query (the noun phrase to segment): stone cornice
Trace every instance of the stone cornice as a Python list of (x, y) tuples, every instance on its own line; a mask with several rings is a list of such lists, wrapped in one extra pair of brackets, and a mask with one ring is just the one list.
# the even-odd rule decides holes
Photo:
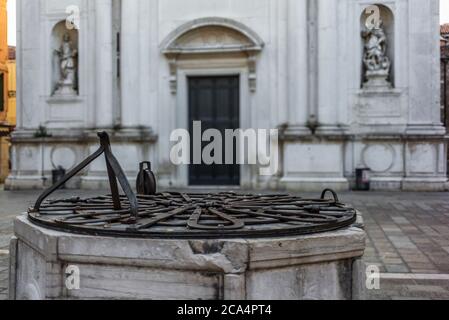
[[(11, 140), (14, 144), (41, 143), (89, 143), (98, 141), (97, 132), (103, 130), (103, 129), (77, 130), (57, 130), (53, 129), (49, 131), (49, 136), (45, 137), (35, 137), (35, 131), (29, 130), (24, 130), (13, 132)], [(111, 130), (105, 129), (110, 135), (110, 139), (112, 143), (153, 143), (157, 141), (158, 137), (151, 128), (140, 128), (138, 129), (122, 129), (118, 130), (110, 129)]]

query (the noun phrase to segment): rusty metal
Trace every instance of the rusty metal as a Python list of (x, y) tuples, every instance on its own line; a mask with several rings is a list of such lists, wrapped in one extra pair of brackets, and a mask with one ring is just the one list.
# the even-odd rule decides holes
[[(135, 195), (132, 191), (121, 167), (111, 151), (108, 134), (100, 133), (101, 148), (70, 172), (59, 182), (42, 195), (28, 213), (30, 220), (39, 225), (61, 231), (83, 234), (122, 237), (189, 239), (276, 237), (281, 237), (308, 234), (335, 230), (349, 226), (356, 222), (356, 211), (340, 202), (336, 193), (329, 189), (324, 190), (319, 199), (307, 199), (285, 194), (264, 195), (242, 194), (227, 192), (213, 194), (207, 193), (190, 193), (170, 192), (150, 194), (156, 187), (156, 181), (151, 181), (152, 172), (148, 163), (146, 173), (147, 183), (141, 171), (141, 186), (146, 194)], [(51, 194), (104, 152), (111, 190), (111, 195), (83, 199), (78, 197), (56, 200), (46, 200)], [(119, 195), (117, 180), (125, 194)], [(145, 171), (143, 162), (140, 168)]]
[(118, 211), (122, 209), (118, 187), (117, 179), (125, 194), (129, 203), (129, 210), (131, 214), (129, 223), (135, 222), (138, 212), (138, 204), (137, 199), (118, 161), (112, 153), (110, 143), (109, 135), (105, 132), (101, 132), (97, 134), (100, 139), (100, 146), (98, 150), (78, 165), (68, 173), (57, 183), (43, 193), (36, 202), (33, 208), (28, 211), (33, 212), (39, 212), (42, 204), (44, 200), (80, 172), (104, 153), (112, 197), (113, 209)]

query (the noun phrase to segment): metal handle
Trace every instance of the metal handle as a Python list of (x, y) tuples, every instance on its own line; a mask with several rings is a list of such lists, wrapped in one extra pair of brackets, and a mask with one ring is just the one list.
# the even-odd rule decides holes
[(151, 171), (152, 169), (152, 165), (150, 161), (143, 161), (145, 162), (141, 162), (140, 165), (140, 171), (143, 171), (144, 169), (144, 165), (147, 165), (147, 170)]
[(331, 193), (334, 199), (335, 204), (336, 203), (339, 203), (339, 199), (337, 194), (334, 190), (330, 189), (325, 189), (322, 193), (321, 195), (321, 199), (324, 200), (327, 193)]
[(113, 200), (114, 210), (122, 210), (117, 182), (118, 181), (128, 200), (130, 205), (131, 219), (131, 223), (136, 221), (138, 214), (138, 201), (136, 196), (132, 190), (124, 172), (118, 161), (113, 154), (111, 148), (109, 135), (105, 132), (99, 132), (98, 136), (100, 140), (100, 148), (94, 153), (78, 165), (68, 173), (57, 183), (42, 193), (36, 202), (32, 211), (39, 212), (42, 204), (45, 199), (57, 190), (91, 163), (103, 154), (104, 154), (107, 168), (111, 191)]

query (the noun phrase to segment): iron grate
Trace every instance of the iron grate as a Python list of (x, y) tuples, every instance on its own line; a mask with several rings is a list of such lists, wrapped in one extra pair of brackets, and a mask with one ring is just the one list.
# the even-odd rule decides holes
[[(34, 207), (29, 209), (28, 214), (30, 220), (35, 224), (64, 232), (117, 237), (187, 239), (282, 237), (330, 231), (348, 227), (356, 222), (357, 214), (356, 210), (341, 203), (336, 193), (329, 189), (324, 190), (319, 199), (307, 199), (286, 194), (261, 195), (241, 194), (231, 192), (213, 193), (185, 193), (173, 192), (157, 193), (154, 176), (150, 169), (140, 174), (137, 189), (146, 194), (135, 195), (118, 162), (111, 152), (109, 138), (106, 133), (99, 134), (102, 143), (99, 150), (70, 172), (59, 182), (40, 196)], [(88, 198), (75, 197), (70, 199), (44, 200), (51, 194), (99, 156), (105, 154), (111, 189), (111, 195)], [(125, 195), (119, 195), (117, 180), (124, 191)]]
[(106, 196), (84, 199), (78, 198), (46, 201), (38, 212), (30, 212), (29, 216), (36, 223), (58, 230), (84, 234), (131, 237), (154, 238), (235, 238), (276, 237), (309, 234), (334, 230), (351, 225), (356, 221), (356, 211), (340, 203), (334, 199), (324, 199), (315, 200), (286, 195), (256, 195), (229, 193), (207, 194), (162, 193), (154, 195), (137, 197), (139, 205), (137, 221), (130, 222), (132, 215), (127, 197), (121, 196), (122, 210), (114, 210), (112, 196)]

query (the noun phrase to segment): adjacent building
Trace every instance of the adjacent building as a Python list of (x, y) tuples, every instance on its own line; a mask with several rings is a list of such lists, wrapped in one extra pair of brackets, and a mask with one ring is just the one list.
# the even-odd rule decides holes
[[(12, 172), (6, 182), (7, 189), (41, 188), (51, 183), (51, 171), (60, 166), (68, 170), (97, 148), (96, 131), (105, 129), (111, 133), (114, 150), (131, 181), (137, 175), (138, 161), (151, 160), (162, 187), (192, 187), (218, 184), (260, 189), (281, 188), (296, 190), (315, 190), (327, 187), (346, 190), (353, 186), (356, 168), (371, 168), (371, 188), (393, 190), (445, 190), (447, 183), (447, 143), (440, 110), (440, 69), (439, 0), (333, 0), (106, 0), (86, 1), (18, 0), (18, 60), (17, 129), (13, 135)], [(192, 121), (202, 121), (205, 128), (280, 129), (280, 169), (273, 176), (260, 176), (258, 165), (222, 166), (177, 166), (170, 160), (170, 134), (177, 128), (192, 130)], [(98, 161), (79, 176), (70, 187), (98, 188), (106, 185), (107, 175), (104, 163)]]
[(0, 0), (0, 183), (3, 183), (10, 172), (10, 151), (11, 147), (10, 138), (10, 134), (14, 128), (16, 119), (15, 118), (16, 109), (15, 102), (15, 48), (8, 47), (7, 42), (7, 21), (6, 0)]
[(14, 129), (16, 122), (16, 70), (15, 51), (15, 47), (8, 47), (8, 60), (6, 61), (7, 73), (7, 77), (3, 80), (5, 89), (3, 98), (4, 104), (3, 114), (0, 118), (0, 136), (0, 183), (4, 183), (5, 180), (10, 173), (11, 163), (10, 155), (11, 151), (11, 134)]
[(8, 103), (6, 115), (6, 120), (10, 127), (15, 127), (16, 123), (16, 47), (12, 46), (8, 46), (8, 58), (7, 62), (8, 76), (8, 97), (7, 95)]

